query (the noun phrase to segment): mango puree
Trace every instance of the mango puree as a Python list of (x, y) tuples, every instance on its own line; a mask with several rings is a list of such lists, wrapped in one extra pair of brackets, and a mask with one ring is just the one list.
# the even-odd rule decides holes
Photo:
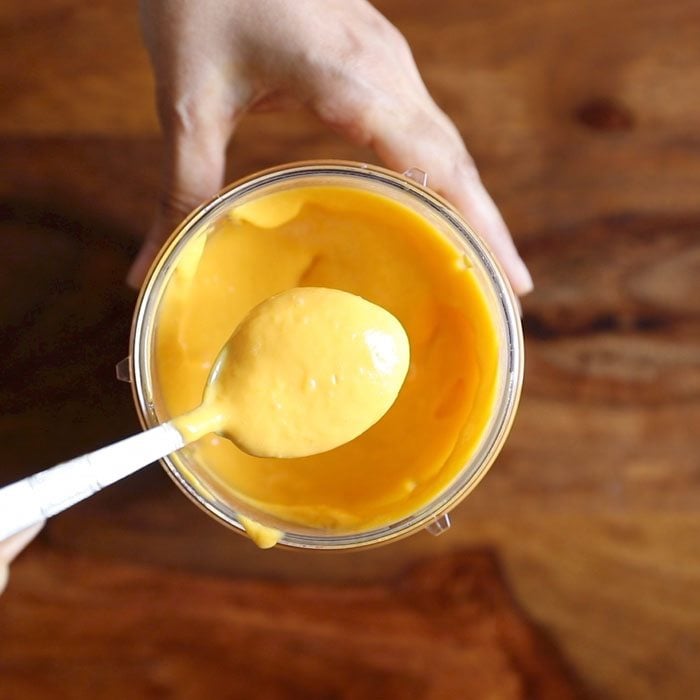
[(409, 373), (394, 405), (380, 421), (353, 441), (328, 452), (296, 459), (259, 458), (245, 454), (230, 442), (211, 433), (190, 448), (201, 468), (238, 502), (244, 514), (264, 523), (267, 515), (282, 529), (320, 529), (327, 533), (357, 533), (396, 521), (420, 510), (451, 483), (478, 446), (493, 410), (497, 380), (498, 352), (497, 335), (486, 301), (468, 261), (429, 223), (408, 208), (381, 195), (341, 186), (303, 186), (267, 195), (237, 207), (188, 244), (168, 282), (159, 308), (155, 333), (156, 384), (169, 418), (190, 411), (201, 402), (209, 371), (222, 346), (250, 309), (268, 297), (294, 287), (329, 287), (354, 293), (384, 308), (398, 318), (408, 334), (411, 352)]

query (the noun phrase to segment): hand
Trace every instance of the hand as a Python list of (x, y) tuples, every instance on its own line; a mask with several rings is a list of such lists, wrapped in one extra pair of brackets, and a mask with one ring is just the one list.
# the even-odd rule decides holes
[(387, 166), (400, 172), (415, 166), (429, 173), (431, 186), (458, 207), (498, 257), (517, 293), (524, 294), (532, 289), (531, 277), (518, 254), (503, 219), (480, 180), (478, 172), (454, 124), (436, 105), (425, 87), (403, 35), (365, 0), (141, 0), (142, 27), (155, 71), (158, 110), (165, 138), (164, 181), (160, 206), (145, 243), (129, 274), (129, 283), (138, 287), (164, 239), (187, 213), (223, 187), (226, 147), (236, 125), (246, 113), (257, 110), (283, 109), (295, 103), (305, 105), (325, 123), (355, 143), (371, 146)]
[(13, 560), (31, 541), (42, 528), (43, 522), (29, 528), (7, 539), (0, 542), (0, 595), (3, 592), (7, 584), (10, 564)]

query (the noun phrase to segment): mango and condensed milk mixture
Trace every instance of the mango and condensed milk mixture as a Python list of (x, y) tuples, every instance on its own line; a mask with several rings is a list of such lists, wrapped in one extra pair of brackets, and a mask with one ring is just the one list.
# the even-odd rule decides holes
[[(400, 520), (422, 509), (453, 482), (478, 446), (492, 414), (497, 386), (498, 352), (497, 334), (486, 300), (469, 263), (427, 220), (386, 196), (345, 186), (301, 186), (265, 195), (233, 208), (185, 247), (168, 282), (158, 310), (154, 346), (156, 386), (169, 417), (185, 414), (200, 404), (212, 366), (224, 344), (251, 309), (268, 298), (294, 288), (328, 288), (353, 293), (387, 310), (401, 322), (410, 343), (410, 368), (395, 403), (377, 423), (350, 442), (320, 454), (294, 458), (255, 457), (245, 453), (228, 440), (212, 433), (191, 446), (197, 465), (234, 497), (246, 517), (241, 518), (251, 535), (268, 516), (278, 527), (335, 534), (359, 533)], [(316, 349), (321, 364), (332, 347), (321, 336)], [(285, 361), (283, 344), (278, 361)]]

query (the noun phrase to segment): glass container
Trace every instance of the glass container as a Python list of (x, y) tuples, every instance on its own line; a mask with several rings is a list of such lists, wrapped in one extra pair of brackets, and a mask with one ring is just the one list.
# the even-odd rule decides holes
[[(251, 175), (235, 183), (189, 215), (174, 232), (162, 248), (147, 277), (137, 302), (132, 328), (129, 357), (118, 368), (118, 375), (130, 381), (137, 413), (144, 428), (150, 428), (169, 418), (159, 391), (154, 359), (154, 343), (160, 303), (170, 275), (182, 251), (198, 237), (208, 235), (213, 223), (230, 209), (261, 196), (299, 186), (335, 185), (363, 189), (395, 200), (426, 219), (468, 260), (485, 296), (497, 332), (499, 347), (498, 373), (494, 408), (477, 449), (448, 486), (421, 509), (398, 521), (371, 530), (348, 534), (332, 533), (285, 525), (279, 545), (312, 549), (346, 549), (371, 546), (389, 542), (423, 529), (437, 535), (449, 528), (449, 513), (482, 479), (500, 452), (514, 419), (522, 385), (524, 352), (518, 303), (502, 270), (485, 244), (451, 205), (426, 187), (427, 175), (416, 169), (399, 174), (377, 167), (354, 162), (315, 161), (285, 165)], [(245, 532), (240, 520), (241, 510), (232, 497), (196, 463), (191, 450), (186, 448), (162, 460), (163, 467), (181, 490), (196, 504), (221, 523), (240, 532)]]

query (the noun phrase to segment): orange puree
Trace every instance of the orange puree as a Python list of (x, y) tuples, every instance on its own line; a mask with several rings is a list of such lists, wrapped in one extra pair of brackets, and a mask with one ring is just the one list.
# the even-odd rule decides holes
[(407, 517), (429, 503), (453, 481), (477, 447), (491, 415), (495, 398), (498, 358), (497, 333), (485, 299), (467, 261), (431, 224), (404, 206), (380, 195), (338, 186), (299, 187), (263, 196), (233, 209), (211, 228), (187, 245), (169, 281), (159, 310), (155, 342), (156, 380), (169, 416), (181, 415), (200, 404), (211, 366), (225, 342), (250, 309), (272, 295), (294, 287), (327, 287), (355, 293), (391, 312), (406, 329), (411, 349), (409, 373), (394, 405), (373, 427), (349, 443), (325, 453), (294, 459), (257, 458), (244, 453), (228, 441), (210, 434), (194, 445), (197, 464), (234, 496), (245, 514), (265, 523), (266, 515), (278, 526), (318, 528), (331, 533), (360, 532)]
[(256, 306), (237, 327), (220, 352), (211, 370), (201, 405), (193, 411), (173, 420), (173, 424), (190, 443), (212, 432), (223, 435), (246, 453), (260, 457), (288, 458), (309, 456), (331, 450), (359, 436), (380, 419), (395, 401), (408, 372), (410, 351), (406, 332), (395, 317), (380, 307), (345, 291), (316, 287), (294, 288), (273, 296)]

